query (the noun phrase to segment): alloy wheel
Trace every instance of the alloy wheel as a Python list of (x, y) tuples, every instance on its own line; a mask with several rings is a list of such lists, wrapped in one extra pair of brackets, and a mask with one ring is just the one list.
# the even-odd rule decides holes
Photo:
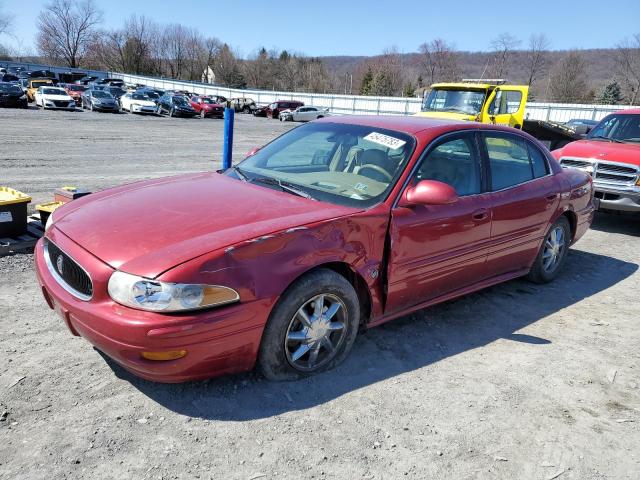
[(542, 257), (544, 272), (553, 272), (560, 262), (565, 252), (566, 247), (565, 232), (561, 226), (557, 226), (552, 229), (545, 240), (545, 244)]
[(287, 360), (293, 368), (305, 372), (311, 372), (320, 368), (332, 360), (338, 352), (347, 332), (346, 324), (347, 314), (345, 305), (341, 299), (334, 295), (328, 294), (320, 294), (303, 303), (291, 320), (285, 336), (284, 346)]

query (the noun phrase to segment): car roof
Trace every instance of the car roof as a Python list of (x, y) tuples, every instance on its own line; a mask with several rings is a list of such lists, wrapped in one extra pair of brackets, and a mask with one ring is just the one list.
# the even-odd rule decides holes
[(629, 109), (619, 110), (611, 113), (614, 114), (640, 114), (640, 108), (637, 108), (633, 109)]

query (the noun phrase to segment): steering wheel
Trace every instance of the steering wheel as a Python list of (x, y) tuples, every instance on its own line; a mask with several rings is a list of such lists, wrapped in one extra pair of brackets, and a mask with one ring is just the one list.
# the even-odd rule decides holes
[(371, 169), (381, 174), (391, 182), (393, 178), (391, 174), (389, 173), (383, 168), (377, 165), (373, 164), (367, 164), (360, 166), (358, 172), (360, 175), (360, 172), (364, 169)]

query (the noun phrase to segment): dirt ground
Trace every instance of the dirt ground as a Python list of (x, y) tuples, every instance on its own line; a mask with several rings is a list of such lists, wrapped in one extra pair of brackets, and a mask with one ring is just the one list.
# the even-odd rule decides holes
[[(34, 277), (31, 253), (0, 257), (0, 479), (382, 479), (640, 479), (640, 311), (636, 295), (640, 288), (640, 220), (598, 213), (593, 229), (572, 249), (562, 275), (551, 285), (538, 286), (519, 279), (409, 316), (360, 335), (348, 360), (335, 371), (294, 383), (269, 383), (255, 373), (180, 385), (155, 384), (135, 378), (99, 354), (84, 339), (72, 337), (61, 320), (45, 304)], [(142, 178), (214, 168), (221, 152), (222, 120), (174, 119), (106, 114), (2, 110), (0, 114), (0, 183), (34, 195), (34, 203), (46, 200), (55, 187), (71, 184), (97, 189)], [(239, 114), (236, 125), (236, 158), (292, 126)]]

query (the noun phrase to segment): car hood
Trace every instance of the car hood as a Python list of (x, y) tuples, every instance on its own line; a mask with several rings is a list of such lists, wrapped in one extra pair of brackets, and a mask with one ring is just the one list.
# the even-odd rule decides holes
[(134, 104), (142, 106), (150, 106), (155, 107), (156, 105), (153, 101), (147, 100), (141, 100), (131, 99), (129, 103)]
[(171, 268), (206, 253), (276, 232), (310, 223), (355, 213), (360, 210), (311, 200), (214, 173), (200, 173), (140, 182), (96, 193), (73, 201), (57, 210), (55, 217), (55, 228), (110, 266), (129, 273), (154, 278)]
[(633, 165), (640, 166), (640, 144), (636, 143), (615, 143), (606, 141), (592, 140), (580, 140), (571, 143), (558, 150), (554, 151), (554, 156), (558, 159), (565, 157), (585, 158), (631, 164)]
[(71, 101), (72, 99), (70, 96), (66, 95), (60, 95), (42, 94), (42, 98), (47, 99), (45, 100), (60, 101)]

